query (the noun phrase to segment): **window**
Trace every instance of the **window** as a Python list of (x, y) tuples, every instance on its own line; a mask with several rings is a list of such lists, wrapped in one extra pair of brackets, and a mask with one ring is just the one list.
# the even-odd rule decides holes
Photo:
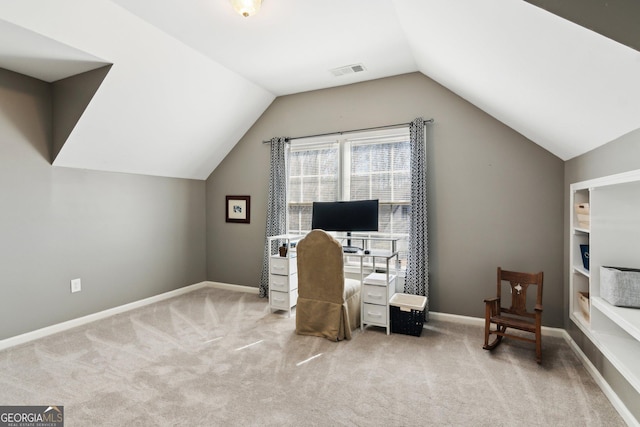
[[(288, 233), (305, 233), (311, 229), (312, 202), (319, 201), (379, 199), (379, 231), (374, 236), (399, 238), (398, 245), (401, 268), (406, 267), (410, 209), (410, 149), (408, 128), (402, 128), (337, 136), (330, 140), (326, 138), (314, 138), (298, 139), (291, 142), (288, 204)], [(389, 242), (372, 242), (371, 247), (389, 248)], [(371, 236), (371, 233), (353, 233), (353, 236)]]

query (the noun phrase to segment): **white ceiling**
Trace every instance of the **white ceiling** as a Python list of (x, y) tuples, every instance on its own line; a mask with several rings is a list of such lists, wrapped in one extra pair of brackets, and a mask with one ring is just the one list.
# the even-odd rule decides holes
[[(640, 127), (640, 52), (613, 41), (520, 0), (265, 0), (260, 14), (246, 19), (234, 13), (227, 0), (91, 0), (0, 0), (0, 66), (50, 82), (107, 64), (114, 64), (55, 160), (54, 165), (204, 180), (277, 96), (420, 71), (561, 158), (570, 159)], [(336, 77), (328, 70), (362, 62), (366, 72)]]

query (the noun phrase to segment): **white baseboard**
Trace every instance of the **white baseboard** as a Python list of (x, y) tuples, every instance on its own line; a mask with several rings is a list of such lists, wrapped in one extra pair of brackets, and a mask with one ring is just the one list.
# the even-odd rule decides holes
[[(429, 318), (457, 323), (473, 325), (478, 326), (484, 326), (485, 320), (484, 318), (480, 318), (467, 316), (444, 313), (434, 312), (430, 311), (428, 314)], [(542, 326), (542, 334), (546, 336), (565, 337), (566, 331), (560, 328)]]
[(229, 290), (250, 293), (255, 294), (259, 294), (259, 289), (255, 287), (240, 285), (231, 284), (219, 282), (214, 282), (209, 281), (205, 282), (201, 282), (208, 286), (216, 288)]
[(181, 295), (205, 287), (212, 287), (224, 289), (258, 294), (258, 288), (207, 281), (201, 282), (140, 300), (74, 319), (39, 329), (26, 333), (5, 339), (0, 341), (0, 350), (12, 347), (83, 325), (118, 314)]
[(571, 348), (581, 361), (583, 365), (608, 399), (626, 423), (630, 426), (640, 427), (640, 423), (628, 409), (608, 383), (565, 329), (563, 332), (563, 336)]

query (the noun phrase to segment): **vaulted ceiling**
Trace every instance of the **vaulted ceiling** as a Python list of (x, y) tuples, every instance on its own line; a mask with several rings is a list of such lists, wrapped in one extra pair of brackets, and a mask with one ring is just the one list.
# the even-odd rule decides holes
[[(637, 0), (571, 0), (566, 2), (506, 0), (265, 0), (260, 14), (246, 19), (234, 13), (227, 0), (24, 0), (18, 1), (0, 0), (0, 67), (51, 82), (110, 65), (104, 79), (70, 131), (54, 161), (54, 165), (91, 169), (205, 180), (275, 98), (279, 96), (419, 71), (566, 161), (640, 127), (640, 43)], [(361, 64), (365, 71), (336, 76), (333, 69)]]

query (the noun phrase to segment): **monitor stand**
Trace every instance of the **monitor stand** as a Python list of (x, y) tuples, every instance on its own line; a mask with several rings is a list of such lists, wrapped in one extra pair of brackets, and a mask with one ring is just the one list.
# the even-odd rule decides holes
[(358, 253), (362, 251), (362, 248), (357, 247), (353, 246), (343, 246), (343, 252), (346, 253)]
[(347, 245), (343, 247), (343, 252), (346, 253), (358, 253), (362, 251), (362, 248), (354, 246), (351, 246), (351, 232), (347, 232)]

